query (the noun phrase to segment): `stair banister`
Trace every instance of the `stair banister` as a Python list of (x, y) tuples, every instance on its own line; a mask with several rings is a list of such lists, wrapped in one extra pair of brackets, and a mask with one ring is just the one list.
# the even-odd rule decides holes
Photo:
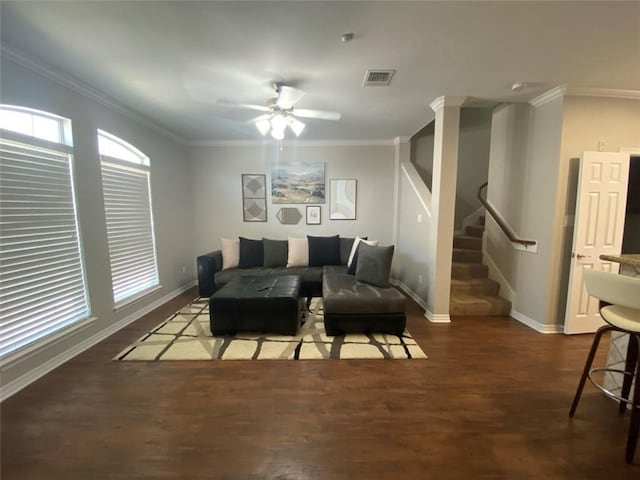
[(485, 209), (511, 242), (522, 245), (526, 247), (536, 245), (536, 241), (532, 240), (527, 240), (518, 238), (511, 229), (482, 195), (482, 190), (488, 186), (488, 182), (484, 182), (479, 188), (477, 193), (477, 197)]

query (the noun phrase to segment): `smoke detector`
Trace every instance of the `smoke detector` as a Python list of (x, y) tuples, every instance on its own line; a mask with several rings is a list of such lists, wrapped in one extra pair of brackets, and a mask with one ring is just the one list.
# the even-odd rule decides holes
[(393, 69), (387, 70), (375, 69), (377, 70), (367, 70), (363, 82), (363, 86), (367, 87), (370, 86), (388, 86), (395, 72)]

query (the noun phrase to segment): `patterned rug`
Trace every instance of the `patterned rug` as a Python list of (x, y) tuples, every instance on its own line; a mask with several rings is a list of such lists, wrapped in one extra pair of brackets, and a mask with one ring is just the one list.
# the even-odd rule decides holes
[(209, 325), (208, 298), (196, 298), (192, 303), (184, 307), (116, 356), (113, 360), (138, 361), (175, 360), (248, 360), (281, 359), (297, 360), (306, 359), (423, 359), (427, 357), (407, 330), (400, 336), (385, 334), (350, 334), (332, 337), (326, 335), (324, 330), (322, 299), (314, 297), (303, 319), (303, 324), (295, 336), (263, 334), (239, 333), (233, 336), (212, 337)]

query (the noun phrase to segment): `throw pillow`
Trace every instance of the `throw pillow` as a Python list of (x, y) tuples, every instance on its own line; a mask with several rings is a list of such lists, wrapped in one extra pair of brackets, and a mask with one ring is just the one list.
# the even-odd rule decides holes
[(307, 236), (308, 243), (309, 265), (313, 266), (336, 265), (340, 265), (340, 238), (338, 234), (334, 236), (327, 236), (323, 237), (319, 236)]
[(240, 237), (239, 240), (239, 268), (263, 267), (263, 249), (262, 240), (257, 240)]
[(273, 240), (264, 238), (262, 239), (263, 245), (264, 267), (283, 267), (287, 265), (288, 255), (288, 240)]
[(389, 278), (394, 250), (394, 246), (381, 247), (373, 246), (363, 243), (360, 247), (359, 251), (357, 268), (355, 276), (356, 280), (374, 285), (381, 288), (386, 288), (390, 287)]
[(377, 246), (379, 242), (376, 240), (368, 241), (365, 236), (364, 238), (356, 237), (347, 264), (347, 273), (352, 274), (352, 275), (356, 273), (358, 258), (359, 247), (363, 243), (373, 246)]
[(287, 267), (293, 267), (308, 266), (309, 262), (309, 257), (308, 242), (306, 238), (300, 238), (288, 237), (288, 252)]
[(221, 238), (221, 248), (223, 264), (222, 269), (224, 270), (232, 268), (237, 268), (239, 264), (239, 239), (233, 239)]
[[(355, 238), (351, 237), (340, 237), (340, 265), (347, 265), (353, 245)], [(368, 238), (366, 237), (359, 237), (365, 240)]]

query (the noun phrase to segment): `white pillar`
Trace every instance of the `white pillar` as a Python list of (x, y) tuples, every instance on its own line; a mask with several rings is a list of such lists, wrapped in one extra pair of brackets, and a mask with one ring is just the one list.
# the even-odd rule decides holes
[(429, 302), (431, 310), (426, 313), (427, 318), (434, 322), (450, 322), (449, 309), (452, 260), (454, 225), (458, 160), (458, 148), (460, 121), (460, 109), (467, 97), (440, 97), (430, 104), (435, 113), (435, 123), (432, 192), (432, 223), (433, 227), (432, 240), (434, 258), (432, 263), (434, 267), (430, 276), (432, 297)]

